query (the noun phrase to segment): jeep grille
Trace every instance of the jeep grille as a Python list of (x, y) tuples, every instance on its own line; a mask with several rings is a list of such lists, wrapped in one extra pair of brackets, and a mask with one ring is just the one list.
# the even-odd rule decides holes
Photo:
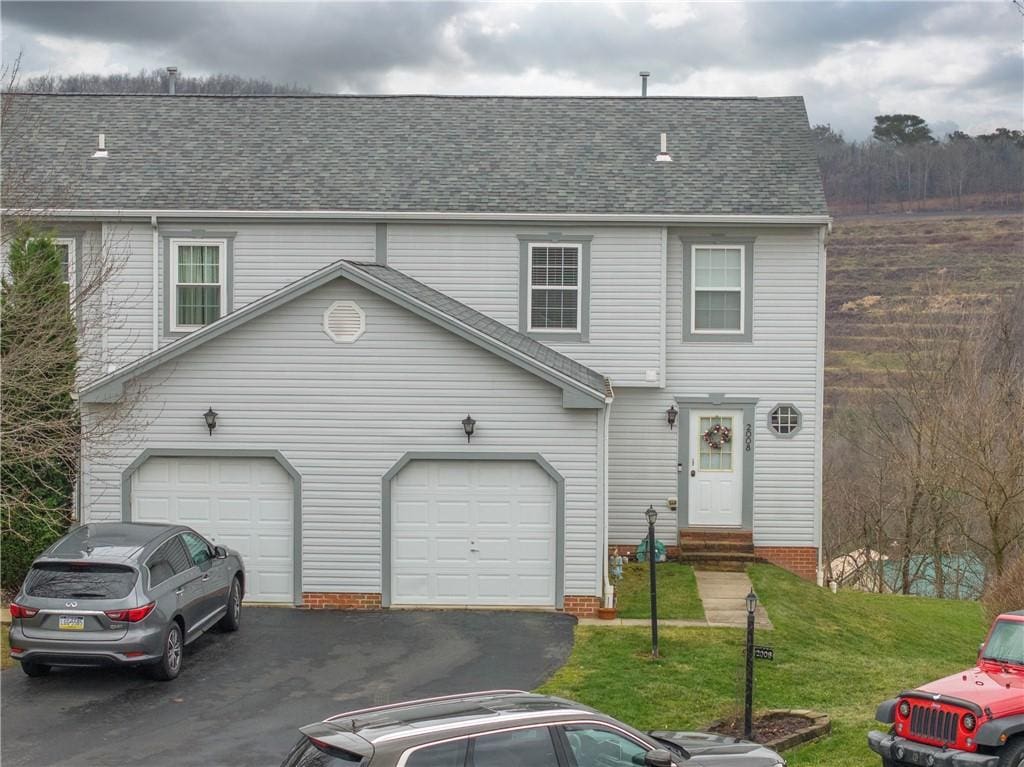
[(921, 705), (911, 702), (910, 730), (911, 734), (945, 743), (955, 743), (957, 739), (958, 726), (961, 714), (955, 712), (934, 708), (929, 705)]

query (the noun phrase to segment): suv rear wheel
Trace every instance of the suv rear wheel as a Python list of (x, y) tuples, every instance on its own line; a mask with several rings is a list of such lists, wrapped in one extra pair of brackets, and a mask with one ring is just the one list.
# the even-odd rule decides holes
[(164, 635), (163, 654), (158, 662), (148, 668), (149, 675), (153, 678), (160, 681), (170, 681), (177, 677), (180, 672), (183, 657), (184, 647), (182, 631), (177, 621), (172, 621)]
[(24, 673), (30, 677), (39, 677), (47, 675), (51, 671), (51, 666), (30, 661), (22, 661), (21, 666)]

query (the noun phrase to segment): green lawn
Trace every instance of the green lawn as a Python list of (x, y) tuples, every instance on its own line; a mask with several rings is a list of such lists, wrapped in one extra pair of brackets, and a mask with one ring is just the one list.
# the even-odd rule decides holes
[[(695, 576), (692, 567), (672, 562), (664, 562), (656, 566), (659, 617), (666, 619), (701, 619), (704, 615), (702, 605), (698, 595)], [(618, 618), (650, 618), (649, 566), (645, 563), (628, 563), (624, 568), (623, 579), (615, 584)]]
[[(751, 577), (776, 629), (759, 632), (755, 641), (775, 647), (775, 662), (758, 662), (755, 708), (814, 708), (831, 714), (834, 734), (823, 740), (786, 753), (790, 766), (879, 767), (879, 761), (866, 745), (866, 733), (872, 726), (876, 703), (902, 690), (970, 666), (986, 628), (978, 603), (846, 592), (834, 595), (770, 565), (750, 567)], [(648, 630), (579, 626), (571, 660), (541, 688), (542, 692), (564, 696), (592, 705), (640, 728), (700, 728), (742, 706), (742, 629), (663, 628), (660, 632), (661, 660), (649, 659), (650, 641)]]

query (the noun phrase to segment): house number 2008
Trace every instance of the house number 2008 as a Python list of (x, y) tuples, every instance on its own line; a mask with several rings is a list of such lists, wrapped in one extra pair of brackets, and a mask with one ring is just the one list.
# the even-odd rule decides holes
[(752, 428), (751, 424), (747, 424), (745, 428), (745, 435), (744, 440), (745, 448), (745, 452), (750, 452), (752, 444)]

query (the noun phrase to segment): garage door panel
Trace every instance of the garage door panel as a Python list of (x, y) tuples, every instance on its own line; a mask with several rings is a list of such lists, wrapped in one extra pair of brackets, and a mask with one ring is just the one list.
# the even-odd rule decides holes
[(394, 561), (398, 563), (426, 563), (430, 558), (431, 541), (422, 537), (412, 538), (395, 538), (392, 545)]
[[(413, 461), (403, 469), (392, 484), (392, 602), (396, 604), (505, 605), (552, 606), (555, 598), (556, 534), (555, 482), (532, 461)], [(416, 558), (411, 558), (407, 540), (412, 536), (422, 543), (416, 550)]]
[(463, 527), (470, 524), (471, 516), (471, 507), (469, 502), (461, 501), (439, 500), (436, 504), (436, 523), (441, 526), (458, 526)]
[(192, 527), (216, 543), (237, 550), (245, 563), (247, 580), (246, 599), (252, 601), (291, 602), (293, 598), (294, 538), (294, 493), (291, 477), (275, 460), (262, 458), (182, 458), (161, 457), (148, 459), (133, 475), (131, 497), (132, 519), (139, 521), (177, 523)]

